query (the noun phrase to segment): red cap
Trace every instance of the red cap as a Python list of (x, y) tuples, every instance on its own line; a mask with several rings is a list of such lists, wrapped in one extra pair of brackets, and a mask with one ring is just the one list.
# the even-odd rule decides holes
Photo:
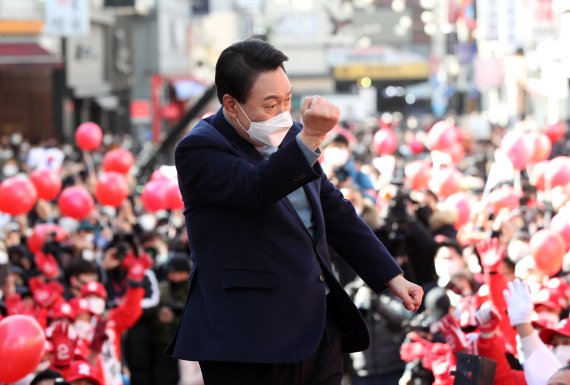
[(90, 315), (89, 305), (87, 300), (83, 298), (74, 298), (69, 301), (69, 303), (73, 308), (76, 315), (76, 316), (82, 314), (89, 313)]
[(101, 282), (93, 281), (94, 282), (89, 282), (83, 285), (81, 289), (81, 297), (85, 297), (89, 295), (96, 295), (104, 299), (108, 298), (107, 297), (107, 293), (105, 288)]
[(560, 334), (567, 337), (570, 337), (570, 320), (567, 318), (560, 321), (556, 327), (552, 328), (546, 328), (540, 331), (539, 335), (543, 342), (550, 345), (553, 337), (556, 334)]
[(558, 277), (554, 277), (556, 278), (552, 278), (547, 282), (546, 287), (550, 290), (554, 292), (563, 298), (567, 298), (570, 297), (570, 283), (566, 280), (562, 278)]
[(556, 310), (561, 310), (562, 307), (560, 303), (560, 299), (559, 295), (555, 292), (547, 288), (541, 288), (532, 298), (533, 304), (536, 308), (537, 305), (542, 305), (551, 309)]
[(549, 311), (543, 311), (539, 313), (533, 312), (531, 319), (531, 323), (534, 328), (544, 329), (547, 328), (552, 328), (556, 326), (559, 321), (560, 323), (559, 317), (555, 314)]
[(69, 303), (65, 302), (61, 302), (52, 308), (50, 313), (50, 318), (55, 319), (66, 318), (72, 321), (74, 321), (76, 317), (76, 313), (74, 307)]
[(86, 361), (81, 360), (77, 360), (72, 362), (66, 374), (65, 379), (69, 382), (77, 381), (82, 380), (86, 380), (91, 382), (95, 385), (101, 385), (101, 383), (97, 376), (95, 369), (91, 364)]

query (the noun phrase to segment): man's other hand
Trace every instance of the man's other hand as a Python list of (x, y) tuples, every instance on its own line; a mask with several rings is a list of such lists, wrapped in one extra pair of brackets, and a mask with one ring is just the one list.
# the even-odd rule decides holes
[(405, 279), (402, 275), (398, 275), (390, 280), (388, 283), (388, 286), (391, 292), (397, 297), (401, 299), (405, 308), (411, 311), (416, 311), (421, 304), (423, 295), (423, 289), (419, 286)]

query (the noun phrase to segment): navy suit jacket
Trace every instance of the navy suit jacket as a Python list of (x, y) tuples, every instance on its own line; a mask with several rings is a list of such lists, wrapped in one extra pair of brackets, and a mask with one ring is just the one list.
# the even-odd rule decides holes
[[(296, 362), (305, 359), (315, 351), (323, 334), (327, 305), (342, 332), (343, 349), (348, 352), (366, 349), (369, 343), (368, 332), (360, 314), (333, 275), (327, 244), (331, 245), (375, 291), (382, 291), (390, 279), (401, 273), (401, 269), (370, 229), (359, 217), (351, 204), (327, 178), (318, 163), (310, 165), (294, 137), (302, 127), (295, 122), (278, 150), (265, 161), (253, 145), (243, 139), (225, 119), (221, 109), (216, 114), (201, 121), (176, 145), (175, 158), (180, 188), (185, 206), (185, 215), (193, 265), (187, 302), (177, 331), (166, 353), (181, 359), (271, 363)], [(310, 234), (286, 196), (300, 187), (304, 189), (311, 207), (314, 226), (314, 237)], [(325, 281), (331, 291), (327, 302)]]

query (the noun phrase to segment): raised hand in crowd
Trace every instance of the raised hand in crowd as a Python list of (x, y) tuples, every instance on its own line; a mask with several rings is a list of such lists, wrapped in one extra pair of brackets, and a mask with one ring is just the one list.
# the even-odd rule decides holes
[(508, 290), (504, 290), (504, 297), (507, 304), (507, 310), (510, 321), (513, 326), (526, 325), (530, 326), (532, 313), (534, 308), (529, 288), (526, 282), (518, 279), (508, 283)]
[(48, 336), (53, 346), (54, 351), (53, 358), (53, 366), (58, 369), (62, 369), (68, 367), (74, 359), (75, 351), (77, 344), (77, 335), (73, 327), (70, 323), (61, 321), (54, 324), (51, 329), (51, 333)]
[(466, 338), (463, 332), (460, 328), (452, 314), (448, 314), (441, 319), (437, 324), (437, 328), (444, 337), (451, 350), (455, 353), (467, 350), (469, 346), (467, 342)]
[(452, 349), (448, 344), (434, 343), (429, 352), (426, 360), (422, 363), (433, 372), (434, 380), (433, 385), (453, 385), (454, 379), (451, 375), (452, 370), (454, 369), (456, 360)]
[(434, 343), (423, 338), (414, 332), (410, 332), (407, 337), (411, 340), (408, 342), (403, 343), (400, 349), (400, 356), (403, 361), (407, 363), (425, 358), (430, 351)]
[(153, 262), (152, 258), (147, 254), (143, 253), (138, 257), (132, 254), (127, 256), (123, 261), (122, 266), (128, 270), (127, 277), (130, 282), (141, 282), (144, 277), (145, 271), (152, 266)]
[(479, 333), (482, 338), (489, 338), (493, 336), (501, 320), (501, 318), (498, 312), (491, 305), (481, 307), (476, 313), (475, 317), (477, 321)]
[(505, 246), (501, 244), (497, 238), (492, 238), (485, 240), (481, 241), (476, 244), (476, 248), (481, 260), (481, 264), (485, 273), (497, 273), (504, 258), (505, 254)]
[(103, 318), (98, 318), (93, 332), (93, 336), (89, 345), (89, 349), (90, 349), (92, 353), (97, 354), (101, 353), (102, 347), (105, 341), (109, 338), (106, 332), (107, 320)]

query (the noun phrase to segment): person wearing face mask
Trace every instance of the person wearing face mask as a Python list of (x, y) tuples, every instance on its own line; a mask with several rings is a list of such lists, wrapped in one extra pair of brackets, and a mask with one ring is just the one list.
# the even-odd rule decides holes
[[(104, 383), (108, 385), (123, 385), (121, 364), (122, 352), (122, 335), (133, 327), (142, 315), (141, 302), (144, 296), (143, 280), (145, 272), (149, 266), (148, 260), (141, 258), (132, 258), (126, 261), (128, 287), (122, 302), (106, 312), (106, 303), (107, 293), (104, 286), (99, 282), (89, 282), (82, 287), (81, 296), (82, 303), (75, 306), (87, 307), (88, 313), (76, 310), (76, 326), (80, 337), (84, 338), (91, 351), (95, 355), (98, 370), (103, 373)], [(82, 323), (78, 324), (81, 319)]]
[(539, 336), (544, 343), (552, 347), (552, 351), (559, 361), (564, 365), (570, 364), (570, 319), (565, 318), (552, 328), (546, 328), (540, 331)]
[(165, 267), (166, 280), (160, 283), (160, 290), (161, 296), (158, 311), (155, 320), (152, 334), (153, 346), (153, 369), (154, 383), (159, 383), (167, 385), (175, 385), (179, 383), (180, 375), (178, 364), (178, 360), (164, 355), (164, 352), (168, 345), (175, 331), (183, 311), (189, 286), (189, 278), (191, 269), (189, 257), (180, 256), (173, 256), (168, 262)]
[(450, 241), (443, 241), (438, 244), (438, 248), (434, 257), (434, 263), (435, 269), (438, 279), (438, 285), (441, 287), (446, 287), (450, 282), (453, 275), (467, 268), (467, 264), (462, 255), (462, 251), (460, 247), (457, 243)]
[(66, 266), (65, 271), (66, 290), (65, 297), (68, 299), (80, 297), (82, 288), (86, 283), (99, 281), (99, 267), (93, 262), (82, 259), (78, 259), (71, 262)]
[(107, 278), (105, 284), (110, 299), (109, 303), (112, 308), (120, 304), (124, 299), (129, 286), (129, 261), (144, 261), (149, 268), (145, 269), (141, 278), (141, 285), (144, 290), (144, 295), (140, 304), (143, 312), (135, 324), (130, 328), (124, 339), (124, 345), (125, 359), (131, 373), (131, 384), (136, 385), (150, 384), (152, 377), (151, 369), (152, 365), (152, 346), (150, 337), (153, 323), (155, 318), (160, 298), (160, 291), (157, 279), (152, 267), (154, 262), (150, 255), (142, 251), (137, 238), (129, 233), (116, 233), (104, 252), (103, 265)]
[(539, 329), (550, 328), (554, 328), (559, 323), (562, 310), (561, 304), (558, 295), (552, 290), (546, 287), (542, 287), (538, 292), (532, 294), (532, 300), (536, 316), (533, 317), (533, 326)]
[(170, 256), (168, 245), (165, 241), (165, 237), (156, 231), (149, 231), (142, 234), (140, 238), (141, 246), (146, 253), (153, 258), (154, 262), (153, 266), (153, 270), (155, 273), (158, 281), (163, 281), (165, 278), (165, 268)]
[(185, 216), (192, 260), (188, 297), (180, 322), (167, 353), (178, 359), (199, 361), (205, 385), (245, 383), (252, 385), (306, 384), (325, 383), (334, 385), (341, 384), (343, 353), (367, 349), (370, 339), (363, 317), (334, 275), (328, 249), (329, 243), (375, 293), (388, 288), (408, 310), (418, 310), (424, 292), (419, 286), (405, 279), (397, 263), (347, 200), (327, 177), (317, 160), (325, 137), (340, 121), (339, 108), (320, 96), (305, 97), (299, 110), (303, 125), (291, 119), (292, 88), (283, 64), (287, 59), (284, 53), (264, 41), (248, 38), (224, 49), (216, 64), (215, 80), (220, 108), (218, 112), (200, 121), (176, 146), (175, 159), (180, 191), (185, 204)]
[(334, 184), (340, 188), (354, 186), (359, 189), (365, 197), (375, 203), (376, 199), (376, 194), (373, 183), (365, 173), (356, 168), (351, 151), (349, 147), (349, 142), (345, 135), (341, 134), (337, 134), (332, 139), (325, 147), (323, 151), (323, 169), (326, 170)]

